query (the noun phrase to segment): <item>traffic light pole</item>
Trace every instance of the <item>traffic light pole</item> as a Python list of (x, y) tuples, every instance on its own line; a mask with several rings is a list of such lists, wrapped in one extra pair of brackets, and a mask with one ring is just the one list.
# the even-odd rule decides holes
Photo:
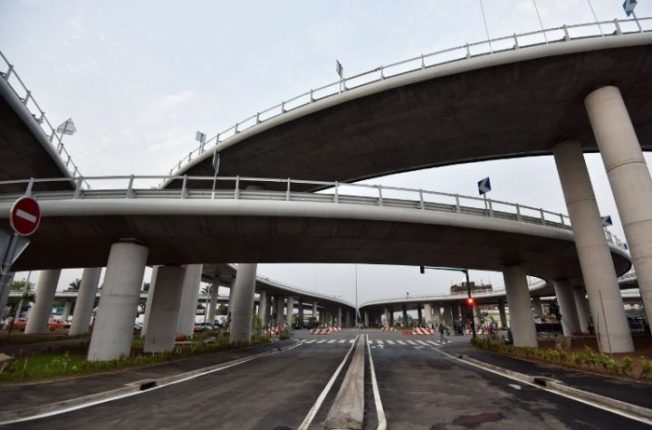
[(475, 318), (473, 312), (474, 301), (472, 296), (468, 269), (458, 268), (442, 267), (438, 267), (420, 266), (420, 270), (421, 274), (425, 274), (425, 269), (440, 270), (454, 271), (463, 272), (466, 278), (467, 292), (467, 305), (471, 307), (471, 319), (472, 337), (476, 339), (476, 333)]

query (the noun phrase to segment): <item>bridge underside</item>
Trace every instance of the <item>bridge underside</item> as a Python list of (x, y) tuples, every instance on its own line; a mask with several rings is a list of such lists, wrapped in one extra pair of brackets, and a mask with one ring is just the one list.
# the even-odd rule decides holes
[[(338, 104), (256, 133), (243, 132), (238, 142), (222, 150), (221, 176), (287, 177), (328, 181), (352, 181), (398, 172), (472, 161), (549, 154), (554, 144), (569, 138), (579, 139), (585, 151), (596, 151), (597, 147), (582, 102), (589, 92), (603, 85), (615, 85), (621, 89), (642, 146), (646, 150), (652, 149), (652, 62), (652, 46), (644, 45), (555, 56), (476, 69), (386, 90)], [(192, 175), (212, 175), (213, 171), (209, 158), (190, 164), (186, 173)]]

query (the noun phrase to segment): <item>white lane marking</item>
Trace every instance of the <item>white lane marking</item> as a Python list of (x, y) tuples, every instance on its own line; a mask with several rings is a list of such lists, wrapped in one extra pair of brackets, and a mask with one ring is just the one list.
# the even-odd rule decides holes
[(380, 396), (372, 355), (369, 345), (368, 334), (367, 337), (367, 344), (369, 360), (370, 371), (372, 382), (372, 390), (373, 392), (378, 423), (377, 430), (385, 430), (387, 426), (386, 416), (385, 415), (384, 410)]
[(429, 341), (425, 341), (428, 343), (436, 346), (436, 343), (433, 341), (427, 340)]
[(387, 343), (391, 345), (395, 345), (395, 342), (392, 340), (387, 340)]
[(373, 344), (373, 341), (369, 340), (368, 339), (368, 335), (366, 335), (367, 337), (367, 343), (371, 345)]
[(406, 345), (406, 344), (405, 342), (401, 340), (399, 340), (395, 341), (401, 345)]
[(548, 392), (551, 394), (570, 399), (587, 405), (596, 408), (640, 422), (650, 425), (652, 424), (652, 420), (635, 415), (624, 411), (609, 407), (603, 404), (580, 398), (573, 395), (552, 390), (546, 387), (541, 386), (511, 375), (503, 374), (492, 369), (486, 368), (477, 364), (461, 359), (441, 350), (432, 348), (434, 351), (451, 359), (487, 372), (495, 374), (504, 378)]
[(507, 385), (517, 390), (521, 390), (521, 386), (517, 384), (510, 384), (512, 383), (508, 384)]
[(378, 345), (382, 345), (385, 343), (381, 340), (378, 340), (376, 341)]
[(423, 341), (419, 340), (417, 341), (420, 345), (427, 346), (429, 345)]
[(315, 342), (317, 340), (313, 339), (311, 340), (304, 341), (306, 342), (304, 343), (310, 344)]
[(357, 338), (357, 337), (353, 339), (348, 340), (350, 341), (347, 341), (352, 344), (353, 343), (354, 343)]
[(336, 342), (336, 341), (337, 340), (334, 339), (330, 340), (326, 343), (331, 344), (332, 344)]
[(417, 343), (413, 341), (409, 340), (406, 341), (406, 342), (411, 345), (417, 345)]
[(323, 339), (321, 340), (320, 340), (316, 342), (317, 344), (321, 344), (326, 342), (327, 341)]
[(339, 339), (338, 344), (346, 343), (345, 342), (347, 341), (344, 339), (340, 340)]
[(241, 359), (228, 362), (211, 369), (160, 385), (157, 385), (147, 390), (131, 392), (81, 404), (60, 409), (44, 413), (2, 422), (0, 422), (0, 426), (16, 423), (41, 419), (59, 415), (83, 409), (121, 399), (148, 393), (173, 385), (189, 381), (208, 374), (215, 373), (261, 358), (299, 347), (302, 343), (297, 343), (285, 349), (268, 351)]
[[(320, 394), (298, 429), (299, 430), (308, 430), (313, 420), (320, 408), (334, 383), (349, 357), (354, 348), (355, 343), (353, 343), (342, 361)], [(356, 335), (355, 341), (358, 337)]]
[(37, 219), (37, 217), (36, 216), (24, 211), (20, 209), (19, 208), (16, 212), (16, 216), (26, 220), (32, 223), (36, 223)]

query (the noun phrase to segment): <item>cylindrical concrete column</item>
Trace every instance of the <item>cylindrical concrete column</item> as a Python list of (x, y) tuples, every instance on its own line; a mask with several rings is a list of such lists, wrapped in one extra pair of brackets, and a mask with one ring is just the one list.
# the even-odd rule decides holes
[(88, 352), (88, 360), (92, 361), (117, 359), (130, 353), (134, 325), (148, 252), (146, 247), (134, 243), (120, 242), (112, 245), (109, 256), (97, 317), (95, 322)]
[(305, 323), (304, 312), (304, 302), (302, 298), (298, 298), (297, 303), (298, 328), (300, 329), (304, 328)]
[(89, 332), (90, 321), (95, 301), (102, 268), (85, 268), (83, 271), (79, 290), (74, 310), (73, 318), (70, 326), (69, 335), (74, 336)]
[(442, 324), (441, 305), (437, 303), (433, 305), (433, 324), (435, 328)]
[(449, 303), (444, 303), (444, 315), (443, 313), (444, 324), (448, 327), (452, 327), (453, 325), (453, 318), (452, 305)]
[[(645, 308), (648, 321), (652, 321), (652, 179), (631, 120), (619, 89), (613, 86), (607, 86), (591, 92), (585, 99), (585, 104), (594, 134), (608, 177), (636, 272), (641, 296)], [(617, 327), (612, 327), (610, 319), (604, 329), (601, 324), (601, 314), (593, 307), (591, 290), (585, 279), (595, 325), (602, 330), (608, 329), (610, 333), (617, 331), (616, 335), (629, 326), (623, 327), (621, 321)], [(629, 352), (629, 341), (623, 345), (619, 345), (622, 351), (615, 346), (615, 352)], [(603, 297), (603, 302), (611, 299)]]
[(276, 324), (283, 324), (286, 322), (285, 313), (285, 298), (282, 296), (275, 296), (276, 319)]
[(173, 349), (176, 335), (177, 325), (181, 303), (181, 298), (183, 291), (186, 268), (178, 266), (159, 266), (156, 281), (156, 288), (150, 304), (151, 307), (148, 332), (145, 337), (144, 348), (144, 352), (152, 353), (169, 351)]
[(29, 314), (25, 331), (26, 334), (48, 333), (48, 322), (51, 312), (55, 294), (61, 273), (60, 269), (56, 270), (47, 270), (41, 271), (37, 282), (35, 296), (36, 294), (35, 302)]
[(186, 266), (183, 289), (181, 299), (181, 304), (178, 317), (177, 326), (177, 334), (192, 337), (194, 333), (194, 327), (198, 301), (198, 297), (202, 273), (203, 265), (199, 264), (192, 264)]
[(343, 319), (342, 318), (342, 309), (340, 306), (337, 311), (337, 326), (341, 328), (342, 326)]
[(71, 301), (66, 301), (65, 300), (64, 305), (62, 312), (62, 321), (66, 322), (70, 316), (72, 308), (73, 302)]
[(420, 304), (417, 304), (417, 315), (418, 325), (421, 326), (424, 324), (423, 317), (422, 309)]
[(408, 323), (408, 319), (407, 306), (404, 305), (402, 309), (403, 324), (405, 327)]
[(364, 327), (367, 328), (369, 327), (369, 315), (368, 311), (364, 311)]
[(215, 324), (215, 320), (216, 312), (217, 302), (219, 291), (219, 280), (215, 279), (209, 290), (210, 299), (209, 303), (208, 312), (208, 321), (211, 325)]
[(458, 323), (460, 319), (460, 307), (459, 303), (452, 303), (452, 311), (453, 321), (456, 323)]
[(262, 327), (267, 327), (269, 320), (269, 308), (268, 295), (266, 290), (261, 290), (259, 294), (259, 316), (261, 323)]
[(532, 297), (531, 301), (532, 303), (533, 311), (535, 316), (543, 317), (544, 313), (543, 305), (541, 301), (540, 297)]
[(555, 281), (554, 284), (555, 293), (560, 310), (562, 329), (564, 336), (571, 336), (574, 332), (578, 332), (580, 328), (575, 302), (573, 290), (567, 283)]
[(590, 308), (589, 303), (586, 297), (586, 291), (580, 287), (573, 289), (573, 293), (578, 319), (579, 326), (582, 333), (589, 333), (590, 315)]
[(289, 327), (293, 327), (293, 320), (294, 306), (296, 301), (295, 297), (290, 296), (287, 298), (286, 311), (286, 321)]
[(508, 327), (507, 319), (506, 314), (505, 308), (505, 304), (504, 300), (500, 300), (498, 304), (499, 313), (501, 326), (504, 329)]
[(571, 222), (582, 273), (587, 291), (601, 351), (615, 353), (633, 351), (633, 343), (628, 325), (612, 259), (605, 237), (601, 219), (579, 142), (568, 141), (556, 145), (553, 149), (555, 160)]
[(251, 326), (256, 279), (257, 264), (245, 263), (239, 263), (237, 272), (233, 287), (232, 308), (230, 334), (230, 342), (233, 343), (237, 342), (244, 343), (250, 342), (251, 336)]
[(153, 266), (151, 275), (149, 285), (146, 303), (145, 308), (145, 313), (143, 319), (143, 325), (141, 330), (140, 337), (145, 337), (147, 332), (148, 322), (149, 324), (149, 318), (154, 291), (156, 283), (156, 279), (159, 266)]
[(510, 316), (510, 324), (515, 346), (528, 347), (537, 347), (537, 342), (536, 331), (532, 311), (526, 275), (523, 269), (520, 265), (506, 266), (503, 272), (506, 293)]
[(432, 328), (432, 322), (433, 324), (432, 317), (432, 307), (430, 303), (426, 303), (425, 305), (424, 303), (425, 324), (428, 327)]
[(312, 317), (314, 318), (316, 322), (321, 322), (320, 317), (319, 319), (318, 307), (317, 302), (314, 302), (312, 306)]

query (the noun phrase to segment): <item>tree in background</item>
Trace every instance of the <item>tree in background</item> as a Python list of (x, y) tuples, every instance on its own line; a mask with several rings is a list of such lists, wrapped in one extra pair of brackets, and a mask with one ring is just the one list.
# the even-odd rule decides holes
[(34, 284), (33, 283), (26, 280), (15, 280), (10, 284), (10, 289), (13, 291), (18, 291), (22, 292), (25, 290), (26, 284), (30, 290), (31, 290)]
[(74, 292), (78, 292), (80, 288), (81, 284), (81, 280), (77, 278), (68, 284), (69, 286), (69, 288), (65, 291)]
[(228, 308), (226, 305), (222, 304), (220, 304), (217, 309), (216, 312), (217, 315), (227, 315), (228, 313)]

